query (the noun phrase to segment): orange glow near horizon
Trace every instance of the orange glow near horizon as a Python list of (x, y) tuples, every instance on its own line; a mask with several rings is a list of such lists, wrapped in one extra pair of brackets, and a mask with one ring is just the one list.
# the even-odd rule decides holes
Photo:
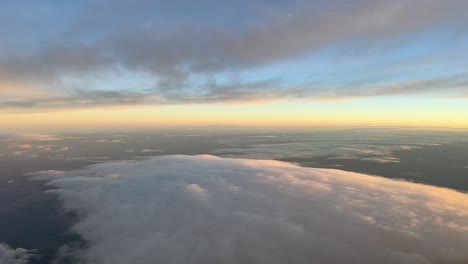
[(427, 109), (414, 109), (410, 111), (404, 107), (392, 110), (375, 108), (372, 112), (369, 108), (358, 106), (356, 102), (346, 103), (299, 103), (277, 103), (257, 105), (251, 104), (225, 105), (178, 105), (156, 106), (140, 106), (65, 110), (33, 112), (11, 112), (0, 114), (1, 129), (41, 128), (56, 127), (60, 129), (83, 127), (130, 127), (184, 126), (225, 125), (256, 126), (396, 126), (429, 127), (468, 128), (468, 111), (462, 112), (457, 109), (447, 109), (440, 111), (436, 108), (431, 112), (427, 112)]

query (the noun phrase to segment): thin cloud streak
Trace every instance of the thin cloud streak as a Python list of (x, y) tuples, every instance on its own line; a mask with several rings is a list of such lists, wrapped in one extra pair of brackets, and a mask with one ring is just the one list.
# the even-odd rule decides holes
[(267, 81), (249, 82), (235, 82), (228, 84), (208, 83), (195, 90), (190, 87), (178, 88), (176, 92), (163, 86), (142, 92), (129, 91), (75, 90), (73, 95), (60, 96), (27, 100), (0, 100), (0, 108), (12, 110), (19, 109), (58, 109), (85, 108), (107, 106), (158, 105), (189, 104), (234, 103), (244, 103), (248, 104), (265, 103), (288, 100), (293, 101), (311, 100), (326, 101), (346, 100), (369, 97), (425, 96), (431, 98), (447, 99), (456, 98), (465, 98), (468, 91), (468, 83), (466, 74), (437, 79), (427, 80), (413, 80), (377, 83), (378, 84), (352, 83), (343, 87), (323, 87), (317, 84), (298, 86), (289, 86), (279, 79), (272, 79)]

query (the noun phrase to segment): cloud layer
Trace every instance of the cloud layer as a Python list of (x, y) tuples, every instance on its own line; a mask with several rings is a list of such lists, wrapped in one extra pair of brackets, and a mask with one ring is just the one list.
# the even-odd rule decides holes
[(74, 252), (75, 257), (84, 263), (233, 263), (461, 263), (468, 261), (468, 196), (452, 190), (342, 171), (299, 167), (292, 164), (268, 160), (231, 159), (205, 156), (164, 156), (145, 161), (96, 164), (78, 171), (45, 171), (36, 173), (36, 178), (45, 179), (64, 204), (65, 208), (80, 213), (81, 219), (71, 228), (88, 242), (88, 247)]
[[(301, 1), (238, 1), (234, 4), (224, 1), (207, 0), (196, 4), (186, 0), (170, 1), (121, 1), (82, 1), (78, 3), (61, 3), (52, 5), (46, 1), (27, 1), (21, 5), (12, 1), (3, 2), (0, 12), (0, 34), (9, 36), (0, 45), (0, 84), (0, 108), (27, 108), (88, 107), (129, 104), (202, 103), (269, 100), (288, 97), (333, 98), (427, 93), (451, 88), (456, 96), (466, 90), (466, 65), (459, 55), (467, 53), (464, 44), (467, 2), (463, 0), (407, 0)], [(402, 48), (404, 54), (410, 43), (422, 43), (421, 39), (411, 39), (429, 31), (435, 34), (446, 34), (452, 41), (439, 47), (433, 39), (429, 40), (433, 50), (421, 54), (427, 47), (418, 47), (410, 52), (413, 56), (404, 56), (398, 60), (382, 60), (378, 66), (372, 65), (356, 72), (350, 80), (337, 84), (330, 79), (317, 84), (317, 80), (310, 80), (308, 76), (319, 74), (313, 70), (305, 71), (302, 66), (297, 68), (297, 72), (303, 71), (300, 84), (283, 84), (273, 80), (290, 78), (286, 73), (272, 73), (261, 76), (261, 80), (245, 77), (240, 80), (224, 80), (214, 84), (211, 79), (225, 75), (243, 77), (244, 72), (308, 58), (330, 48), (345, 56), (357, 54), (364, 61), (367, 54), (381, 59), (394, 48)], [(443, 67), (443, 73), (413, 77), (402, 81), (391, 78), (380, 83), (372, 82), (356, 86), (351, 84), (370, 71), (373, 79), (384, 71), (419, 61), (420, 65), (439, 64), (440, 59), (428, 58), (430, 54), (442, 54), (448, 67)], [(135, 81), (128, 88), (117, 83), (122, 75)], [(142, 81), (137, 76), (144, 74), (151, 84), (137, 85)], [(453, 59), (447, 59), (446, 51), (458, 49)], [(407, 70), (421, 74), (417, 64)], [(452, 81), (454, 74), (461, 74), (462, 80)], [(72, 79), (87, 79), (88, 82), (77, 84)], [(401, 63), (396, 67), (389, 67), (389, 63)], [(336, 56), (330, 56), (327, 61), (334, 61)], [(184, 10), (193, 10), (188, 17)], [(314, 63), (309, 63), (307, 68), (313, 68)]]

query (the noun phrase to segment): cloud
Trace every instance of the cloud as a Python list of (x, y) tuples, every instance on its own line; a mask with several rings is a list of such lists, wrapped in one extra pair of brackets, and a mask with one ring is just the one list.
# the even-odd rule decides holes
[(58, 152), (66, 152), (70, 150), (70, 148), (68, 147), (63, 147), (56, 150)]
[(15, 148), (22, 149), (29, 149), (33, 147), (31, 144), (18, 144), (20, 145), (16, 145), (12, 146)]
[[(257, 93), (256, 88), (266, 85), (270, 81), (232, 82), (224, 84), (195, 86), (190, 78), (203, 79), (218, 74), (236, 74), (240, 72), (300, 59), (320, 52), (327, 48), (341, 49), (345, 52), (366, 52), (374, 47), (387, 46), (393, 41), (400, 43), (418, 33), (445, 28), (455, 31), (452, 35), (467, 35), (463, 30), (457, 31), (452, 28), (465, 24), (468, 4), (465, 0), (436, 1), (432, 0), (410, 0), (379, 1), (357, 0), (350, 3), (341, 0), (325, 1), (279, 1), (267, 4), (263, 1), (237, 1), (236, 5), (217, 1), (204, 1), (195, 5), (190, 1), (184, 0), (176, 1), (111, 1), (83, 2), (78, 9), (64, 3), (48, 8), (52, 10), (74, 11), (73, 15), (61, 17), (60, 24), (51, 20), (49, 13), (44, 11), (32, 13), (32, 20), (46, 28), (46, 32), (29, 32), (22, 23), (10, 23), (12, 19), (20, 20), (22, 8), (14, 4), (6, 5), (0, 16), (0, 24), (9, 25), (0, 31), (9, 36), (10, 46), (15, 52), (0, 53), (0, 94), (7, 94), (0, 103), (1, 108), (72, 108), (114, 105), (237, 102), (254, 102), (308, 95), (312, 98), (351, 97), (418, 93), (432, 90), (433, 85), (439, 87), (444, 84), (435, 83), (431, 80), (420, 80), (421, 84), (402, 83), (379, 87), (338, 87), (329, 91), (329, 84), (319, 88), (305, 84), (297, 86), (275, 85)], [(67, 79), (90, 77), (94, 84), (104, 81), (109, 76), (113, 80), (125, 73), (136, 74), (148, 74), (156, 82), (155, 87), (124, 88), (108, 87), (111, 91), (105, 91), (89, 87), (80, 87), (67, 83)], [(34, 43), (34, 47), (28, 52), (21, 50), (15, 42)], [(22, 34), (26, 31), (40, 39), (24, 41)], [(186, 17), (181, 6), (192, 10), (190, 18)], [(466, 85), (451, 84), (463, 91)], [(42, 93), (32, 95), (34, 89), (46, 91)], [(38, 9), (37, 3), (27, 2)], [(46, 21), (56, 26), (45, 26)], [(269, 76), (274, 79), (285, 76)], [(129, 12), (136, 16), (128, 16)]]
[(468, 90), (468, 74), (466, 72), (462, 74), (452, 75), (439, 78), (427, 79), (419, 79), (399, 81), (394, 81), (375, 83), (352, 83), (344, 85), (341, 87), (335, 87), (327, 90), (319, 89), (311, 92), (309, 96), (327, 99), (353, 98), (364, 97), (389, 96), (412, 95), (417, 95), (433, 93), (442, 93), (444, 97), (448, 98), (454, 96), (459, 96)]
[(401, 161), (397, 158), (392, 156), (388, 157), (377, 157), (363, 158), (362, 160), (375, 162), (380, 163), (398, 163)]
[(2, 243), (0, 243), (0, 263), (5, 264), (25, 264), (29, 263), (29, 261), (37, 257), (34, 253), (34, 250), (29, 250), (21, 248), (12, 249), (9, 245)]
[(22, 156), (24, 154), (29, 152), (27, 151), (14, 151), (13, 154), (15, 156)]
[(97, 143), (125, 143), (127, 142), (119, 139), (117, 140), (105, 139), (99, 139), (101, 140), (96, 140)]
[(164, 150), (156, 149), (150, 149), (147, 148), (143, 149), (139, 152), (142, 153), (152, 153), (157, 152), (161, 152)]
[(101, 106), (126, 105), (151, 104), (162, 104), (162, 97), (155, 92), (114, 91), (85, 90), (77, 89), (64, 95), (38, 98), (25, 98), (0, 100), (0, 108), (15, 109), (45, 109), (68, 108), (81, 108)]
[(40, 145), (35, 148), (40, 151), (47, 152), (53, 151), (53, 147), (56, 145), (49, 144), (45, 145)]
[(227, 263), (461, 263), (468, 261), (468, 195), (448, 189), (336, 170), (305, 168), (283, 162), (267, 160), (228, 159), (205, 155), (201, 156), (164, 156), (144, 161), (96, 164), (77, 171), (42, 171), (34, 174), (37, 179), (46, 180), (67, 209), (80, 213), (79, 221), (70, 229), (84, 238), (89, 246), (73, 253), (76, 258), (84, 263)]
[(4, 141), (11, 140), (11, 139), (16, 137), (16, 135), (15, 134), (7, 133), (0, 131), (0, 141)]
[(107, 91), (78, 89), (65, 95), (49, 97), (24, 99), (8, 99), (0, 100), (0, 109), (52, 109), (85, 108), (103, 106), (142, 105), (198, 104), (215, 103), (265, 103), (284, 100), (317, 100), (321, 101), (351, 99), (367, 97), (432, 95), (448, 99), (457, 98), (462, 99), (466, 98), (465, 94), (468, 87), (468, 73), (429, 79), (418, 79), (399, 81), (385, 81), (377, 82), (356, 81), (337, 86), (329, 86), (326, 82), (318, 84), (305, 84), (297, 85), (285, 84), (281, 79), (270, 79), (258, 81), (247, 81), (235, 80), (223, 84), (211, 81), (195, 86), (185, 83), (181, 83), (176, 86), (158, 83), (154, 88), (143, 91), (122, 90), (118, 91)]
[(192, 87), (186, 84), (181, 84), (182, 86), (168, 88), (163, 86), (167, 84), (158, 85), (153, 89), (149, 89), (143, 92), (133, 91), (108, 91), (86, 90), (76, 90), (69, 95), (41, 98), (6, 100), (0, 100), (0, 108), (9, 109), (33, 109), (82, 108), (101, 106), (132, 105), (153, 105), (186, 104), (221, 103), (250, 103), (267, 102), (289, 98), (300, 98), (304, 93), (303, 88), (291, 87), (286, 87), (282, 85), (280, 81), (271, 79), (271, 80), (248, 82), (236, 81), (226, 84), (221, 84), (214, 82), (208, 82), (202, 85), (196, 87)]
[[(464, 0), (433, 1), (421, 0), (373, 1), (359, 0), (347, 5), (339, 1), (331, 1), (325, 5), (314, 1), (293, 1), (287, 4), (278, 4), (267, 7), (263, 6), (252, 12), (251, 6), (256, 4), (260, 7), (260, 2), (243, 6), (246, 17), (239, 24), (216, 27), (209, 23), (196, 27), (182, 21), (179, 13), (171, 17), (165, 16), (164, 19), (178, 24), (177, 30), (169, 30), (162, 25), (154, 22), (154, 17), (150, 17), (145, 21), (130, 22), (114, 30), (115, 34), (105, 34), (92, 45), (78, 45), (69, 47), (46, 49), (41, 56), (34, 57), (34, 63), (28, 62), (23, 64), (36, 66), (47, 58), (48, 63), (45, 68), (72, 70), (79, 71), (93, 69), (103, 63), (113, 65), (117, 62), (130, 69), (139, 69), (167, 77), (185, 75), (186, 71), (193, 72), (216, 71), (227, 69), (259, 65), (309, 53), (341, 41), (373, 42), (385, 40), (453, 21), (464, 20), (466, 15), (461, 10), (468, 5)], [(132, 5), (128, 0), (127, 4), (107, 2), (102, 10), (120, 10), (124, 12)], [(136, 13), (158, 8), (161, 4), (147, 3), (137, 6)], [(177, 6), (190, 5), (189, 1), (181, 1)], [(208, 8), (214, 1), (208, 1), (203, 5)], [(90, 17), (92, 13), (83, 13), (82, 18)], [(90, 19), (104, 19), (100, 12), (99, 16)], [(223, 8), (214, 12), (226, 12)], [(106, 30), (110, 27), (107, 20)]]
[[(389, 144), (383, 144), (370, 141), (358, 143), (355, 142), (351, 143), (336, 142), (335, 140), (322, 140), (313, 144), (305, 144), (301, 141), (285, 142), (283, 140), (259, 142), (248, 142), (240, 147), (238, 142), (226, 138), (224, 142), (234, 147), (219, 150), (215, 150), (210, 153), (222, 155), (224, 157), (264, 159), (262, 158), (275, 159), (282, 159), (294, 157), (323, 157), (328, 156), (327, 159), (344, 159), (363, 160), (381, 163), (396, 163), (401, 162), (394, 152), (404, 150), (408, 151), (417, 149), (427, 143), (412, 143), (415, 145), (399, 145), (394, 142), (387, 142), (387, 139), (381, 139)], [(409, 144), (403, 140), (399, 144)], [(275, 139), (275, 137), (268, 136), (269, 139)]]
[(48, 134), (29, 134), (25, 133), (27, 134), (19, 134), (15, 135), (15, 138), (17, 138), (30, 141), (61, 141), (62, 139), (62, 138), (56, 135)]

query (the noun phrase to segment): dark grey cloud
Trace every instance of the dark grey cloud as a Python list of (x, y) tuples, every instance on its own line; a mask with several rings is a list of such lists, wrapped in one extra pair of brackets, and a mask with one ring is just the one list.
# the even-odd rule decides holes
[(17, 249), (12, 248), (8, 245), (0, 242), (0, 263), (5, 264), (25, 264), (30, 263), (30, 261), (38, 257), (35, 255), (34, 250), (29, 250), (21, 248), (15, 248)]
[(465, 263), (468, 259), (468, 208), (466, 194), (447, 189), (349, 172), (325, 169), (302, 168), (292, 164), (269, 160), (226, 159), (204, 155), (200, 156), (164, 156), (144, 161), (97, 164), (77, 171), (46, 171), (35, 173), (37, 178), (49, 181), (48, 185), (56, 189), (48, 191), (57, 195), (67, 210), (79, 212), (82, 218), (70, 229), (80, 235), (89, 243), (87, 248), (68, 252), (82, 263), (225, 263), (409, 263)]

